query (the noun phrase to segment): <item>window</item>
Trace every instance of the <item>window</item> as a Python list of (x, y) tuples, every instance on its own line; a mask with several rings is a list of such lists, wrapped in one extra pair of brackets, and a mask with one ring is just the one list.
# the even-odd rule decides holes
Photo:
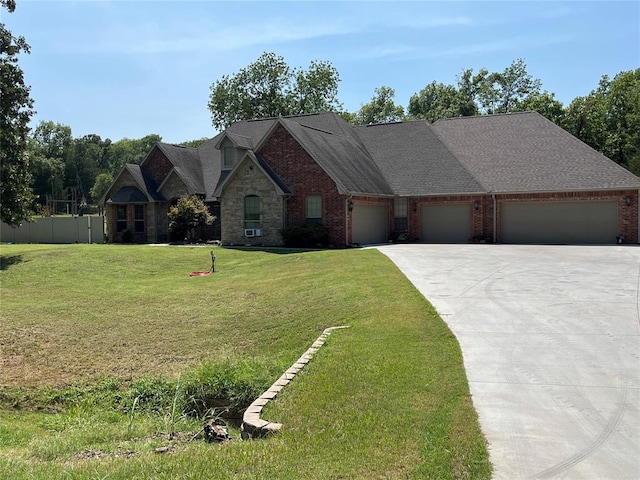
[(306, 196), (306, 221), (310, 223), (322, 223), (322, 200), (320, 196)]
[(144, 233), (145, 229), (145, 205), (134, 205), (134, 231), (137, 233)]
[(227, 146), (223, 148), (223, 168), (229, 168), (233, 167), (234, 163), (234, 157), (235, 155), (234, 148), (229, 146)]
[(260, 198), (254, 195), (250, 195), (245, 197), (244, 202), (244, 229), (260, 229)]
[(127, 205), (116, 205), (116, 232), (119, 233), (123, 231), (127, 228)]
[(406, 231), (408, 226), (407, 215), (407, 198), (396, 198), (394, 202), (394, 231)]

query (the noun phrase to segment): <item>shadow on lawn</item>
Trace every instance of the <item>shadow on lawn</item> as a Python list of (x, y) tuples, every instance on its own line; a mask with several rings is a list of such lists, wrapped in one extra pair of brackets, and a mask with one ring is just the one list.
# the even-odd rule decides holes
[(316, 251), (323, 251), (328, 249), (318, 248), (304, 248), (282, 247), (249, 246), (235, 245), (225, 245), (224, 248), (229, 249), (244, 251), (258, 251), (266, 253), (279, 254), (295, 254), (311, 252)]
[(24, 260), (23, 259), (22, 255), (16, 255), (12, 256), (0, 256), (0, 270), (5, 270), (9, 268), (11, 266), (22, 262)]

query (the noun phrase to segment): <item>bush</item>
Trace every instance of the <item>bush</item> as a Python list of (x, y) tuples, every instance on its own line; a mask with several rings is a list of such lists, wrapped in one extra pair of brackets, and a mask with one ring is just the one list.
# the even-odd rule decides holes
[(210, 214), (208, 207), (201, 199), (194, 195), (192, 196), (184, 195), (178, 199), (177, 205), (171, 207), (168, 213), (169, 223), (169, 230), (175, 235), (182, 238), (186, 237), (190, 241), (194, 241), (194, 234), (196, 229), (211, 224), (215, 221), (216, 217)]
[(280, 232), (286, 247), (303, 248), (307, 248), (324, 247), (328, 246), (330, 238), (328, 229), (323, 224), (313, 223), (302, 223), (304, 224), (294, 225), (283, 228)]
[(123, 243), (133, 243), (134, 235), (133, 231), (130, 229), (124, 229), (121, 233), (121, 239)]

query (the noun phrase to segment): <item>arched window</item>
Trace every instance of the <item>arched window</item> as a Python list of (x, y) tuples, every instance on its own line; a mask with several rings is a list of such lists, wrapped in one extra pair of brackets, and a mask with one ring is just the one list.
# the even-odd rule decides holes
[(244, 229), (260, 229), (260, 197), (253, 195), (249, 195), (244, 198)]

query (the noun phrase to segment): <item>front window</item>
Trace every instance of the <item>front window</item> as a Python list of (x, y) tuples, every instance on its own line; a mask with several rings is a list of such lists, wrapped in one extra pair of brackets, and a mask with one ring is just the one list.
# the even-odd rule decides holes
[(406, 231), (408, 226), (407, 215), (407, 198), (396, 198), (394, 202), (394, 230), (398, 232)]
[(126, 205), (117, 205), (116, 210), (116, 232), (119, 233), (123, 231), (127, 228), (127, 209)]
[(223, 168), (229, 168), (233, 167), (234, 163), (234, 148), (232, 147), (224, 147), (223, 150)]
[(310, 223), (322, 223), (322, 200), (320, 196), (306, 196), (306, 221)]
[(244, 229), (260, 229), (260, 197), (253, 195), (251, 195), (244, 198)]
[(144, 233), (145, 229), (145, 209), (144, 205), (135, 205), (134, 214), (134, 231), (137, 233)]

